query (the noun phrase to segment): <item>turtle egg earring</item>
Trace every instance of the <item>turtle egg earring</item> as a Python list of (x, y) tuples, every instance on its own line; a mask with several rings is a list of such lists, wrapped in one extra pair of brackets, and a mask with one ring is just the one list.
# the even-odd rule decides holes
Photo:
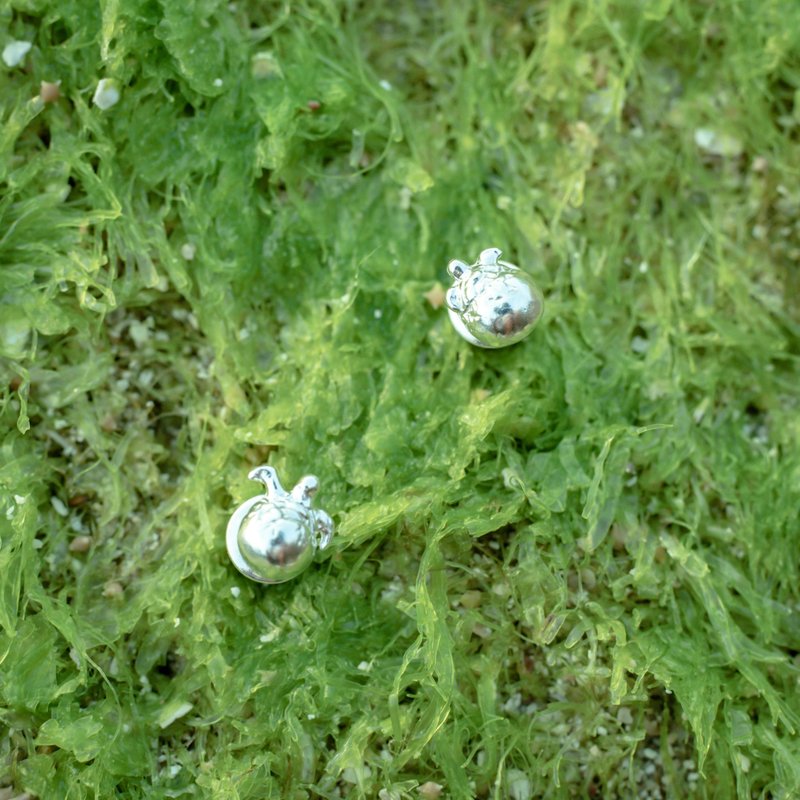
[(446, 303), (451, 321), (457, 332), (471, 344), (486, 348), (500, 348), (516, 343), (528, 336), (541, 318), (543, 310), (543, 295), (530, 276), (516, 266), (500, 260), (501, 251), (495, 247), (482, 251), (476, 264), (470, 266), (459, 260), (449, 261), (448, 270), (455, 282), (446, 295)]
[(301, 479), (291, 492), (286, 492), (279, 482), (276, 471), (271, 466), (260, 466), (249, 473), (249, 479), (261, 482), (266, 489), (265, 493), (246, 500), (233, 514), (227, 526), (226, 545), (231, 561), (242, 574), (255, 581), (271, 584), (287, 581), (297, 576), (309, 566), (317, 550), (326, 548), (333, 536), (333, 522), (325, 512), (311, 508), (311, 499), (318, 487), (318, 478), (309, 475)]

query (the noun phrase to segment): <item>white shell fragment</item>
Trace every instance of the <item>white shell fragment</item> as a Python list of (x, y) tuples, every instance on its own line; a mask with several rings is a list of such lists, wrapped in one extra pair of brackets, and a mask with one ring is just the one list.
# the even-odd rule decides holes
[(112, 79), (104, 79), (99, 81), (92, 100), (95, 105), (102, 110), (106, 110), (117, 104), (120, 99), (120, 92), (116, 82)]
[(14, 67), (19, 65), (32, 47), (32, 43), (18, 40), (11, 42), (4, 47), (2, 54), (2, 58), (5, 64), (9, 67)]

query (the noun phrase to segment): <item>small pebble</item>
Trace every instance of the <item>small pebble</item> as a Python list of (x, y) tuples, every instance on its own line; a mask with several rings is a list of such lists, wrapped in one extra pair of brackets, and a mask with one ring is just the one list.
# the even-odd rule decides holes
[(479, 637), (485, 639), (491, 636), (491, 629), (484, 625), (480, 624), (476, 624), (473, 628), (473, 633)]
[(695, 131), (694, 136), (695, 144), (702, 150), (712, 155), (723, 157), (736, 157), (740, 155), (743, 149), (743, 145), (738, 139), (731, 135), (726, 133), (704, 128), (700, 128)]
[(318, 111), (321, 107), (321, 102), (317, 100), (309, 100), (307, 103), (307, 108), (312, 111)]
[(279, 63), (273, 54), (269, 52), (261, 52), (255, 54), (251, 61), (251, 74), (254, 78), (259, 80), (284, 77)]
[(624, 726), (631, 726), (633, 723), (633, 717), (631, 712), (629, 708), (622, 706), (617, 713), (617, 718), (620, 723)]
[[(143, 347), (150, 340), (151, 334), (150, 325), (145, 322), (134, 320), (130, 325), (128, 331), (130, 336), (137, 348)], [(147, 321), (152, 322), (150, 318)]]
[(223, 87), (223, 80), (220, 78), (216, 78), (213, 82), (214, 87), (219, 88)]
[(152, 383), (155, 377), (153, 371), (148, 369), (141, 371), (139, 378), (139, 385), (143, 388), (149, 387)]
[(532, 788), (530, 780), (525, 773), (518, 769), (508, 769), (507, 776), (509, 796), (514, 800), (531, 800), (532, 796)]
[(233, 597), (237, 599), (239, 598), (241, 593), (241, 589), (237, 586), (234, 586), (230, 588), (230, 592)]
[(418, 787), (418, 791), (425, 800), (436, 800), (441, 796), (443, 789), (442, 785), (432, 781), (428, 781)]
[(738, 753), (738, 757), (739, 763), (741, 768), (744, 773), (749, 773), (751, 766), (751, 762), (749, 758), (745, 755), (741, 753)]
[(85, 535), (74, 537), (70, 543), (68, 548), (70, 552), (77, 553), (86, 553), (90, 548), (93, 541), (91, 536)]
[(55, 496), (51, 496), (51, 505), (58, 515), (64, 517), (68, 516), (68, 509), (65, 503), (59, 498)]
[[(355, 768), (351, 767), (347, 767), (342, 772), (341, 777), (346, 783), (356, 784), (360, 782), (358, 774)], [(371, 768), (367, 765), (363, 765), (362, 770), (362, 774), (364, 778), (369, 778), (372, 774)]]
[(512, 714), (516, 714), (519, 713), (522, 707), (522, 694), (515, 691), (501, 707), (504, 712)]
[(481, 605), (482, 597), (482, 593), (477, 590), (468, 590), (461, 595), (458, 602), (463, 608), (472, 609), (476, 608)]
[(117, 598), (122, 596), (124, 592), (123, 586), (118, 581), (111, 581), (104, 586), (103, 595), (107, 598)]
[(50, 82), (42, 81), (40, 85), (40, 98), (45, 104), (56, 102), (60, 97), (60, 81), (56, 82)]
[(180, 249), (181, 256), (187, 261), (191, 261), (194, 259), (196, 252), (196, 245), (190, 242), (187, 242), (182, 245)]

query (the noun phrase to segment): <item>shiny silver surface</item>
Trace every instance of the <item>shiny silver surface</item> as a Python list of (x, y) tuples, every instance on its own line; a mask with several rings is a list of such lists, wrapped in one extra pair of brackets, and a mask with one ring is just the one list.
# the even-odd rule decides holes
[(226, 539), (227, 550), (232, 562), (241, 573), (254, 581), (273, 584), (290, 580), (300, 574), (313, 560), (316, 550), (327, 547), (333, 535), (333, 522), (326, 512), (311, 508), (311, 500), (318, 487), (318, 479), (313, 476), (305, 476), (289, 493), (283, 489), (273, 467), (261, 466), (251, 471), (248, 478), (262, 482), (266, 493), (247, 500), (234, 512), (227, 526)]
[(476, 264), (470, 266), (460, 260), (452, 260), (448, 265), (448, 271), (454, 279), (454, 286), (447, 291), (446, 303), (452, 324), (461, 336), (473, 345), (486, 348), (499, 348), (514, 344), (528, 336), (541, 318), (543, 310), (543, 296), (531, 277), (514, 265), (500, 260), (501, 250), (490, 248), (481, 253)]

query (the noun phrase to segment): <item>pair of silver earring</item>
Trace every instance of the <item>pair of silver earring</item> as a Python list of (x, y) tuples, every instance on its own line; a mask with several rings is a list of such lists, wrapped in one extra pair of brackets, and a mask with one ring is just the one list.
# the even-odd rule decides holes
[[(312, 507), (311, 501), (319, 486), (315, 476), (305, 476), (289, 493), (282, 488), (274, 467), (262, 466), (251, 471), (248, 477), (264, 484), (265, 492), (246, 501), (234, 512), (227, 526), (226, 545), (231, 561), (242, 574), (255, 581), (268, 584), (281, 583), (295, 578), (311, 564), (317, 551), (327, 547), (333, 535), (333, 522), (325, 512)], [(474, 265), (457, 260), (449, 261), (448, 270), (455, 283), (447, 292), (445, 299), (450, 319), (456, 331), (467, 341), (476, 346), (493, 349), (515, 344), (529, 335), (541, 318), (543, 310), (543, 295), (530, 276), (515, 265), (499, 260), (502, 253), (496, 247), (482, 251)]]

